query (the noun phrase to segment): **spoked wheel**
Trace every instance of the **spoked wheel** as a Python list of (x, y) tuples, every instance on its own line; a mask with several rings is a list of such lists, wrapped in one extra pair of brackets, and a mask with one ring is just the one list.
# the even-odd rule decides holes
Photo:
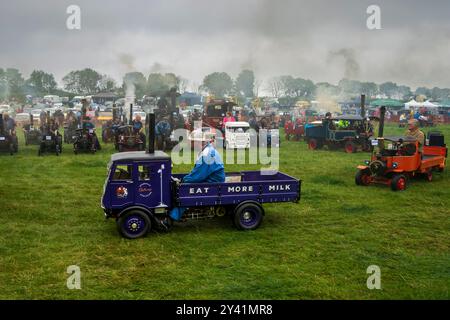
[(407, 179), (405, 175), (400, 174), (400, 175), (395, 175), (391, 182), (391, 187), (393, 191), (402, 191), (406, 190), (407, 186)]
[(262, 221), (264, 212), (262, 208), (256, 204), (252, 203), (247, 203), (249, 204), (244, 204), (240, 206), (235, 210), (234, 217), (234, 223), (237, 229), (242, 230), (253, 230), (258, 228)]
[(321, 146), (318, 140), (316, 139), (311, 139), (308, 141), (308, 145), (309, 149), (314, 150), (320, 149)]
[(346, 153), (355, 153), (357, 151), (357, 147), (355, 143), (352, 141), (347, 141), (345, 144), (345, 149)]
[(372, 182), (372, 177), (370, 171), (370, 170), (365, 169), (367, 170), (359, 170), (357, 173), (355, 177), (355, 181), (356, 185), (367, 186)]
[(138, 238), (146, 235), (151, 228), (151, 221), (148, 215), (144, 212), (137, 210), (132, 211), (128, 212), (121, 216), (117, 221), (117, 226), (119, 231), (123, 236), (127, 238), (132, 239)]

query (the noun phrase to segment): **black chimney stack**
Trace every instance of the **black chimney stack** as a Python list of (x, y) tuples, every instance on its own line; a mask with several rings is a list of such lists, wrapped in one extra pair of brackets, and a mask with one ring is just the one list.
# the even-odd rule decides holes
[(379, 127), (379, 131), (378, 136), (379, 138), (383, 138), (384, 132), (384, 124), (386, 108), (387, 107), (383, 106), (380, 109), (380, 114)]
[(361, 98), (360, 113), (362, 118), (365, 118), (365, 94), (363, 94), (362, 93)]
[(148, 142), (148, 146), (147, 153), (153, 154), (155, 151), (155, 114), (153, 113), (151, 113), (147, 115), (146, 120), (146, 124), (148, 124), (148, 135), (149, 139)]
[(130, 103), (130, 114), (129, 123), (131, 126), (133, 119), (133, 105), (134, 104)]
[(3, 136), (4, 132), (4, 125), (3, 118), (3, 114), (0, 114), (0, 134), (2, 134)]
[(33, 114), (30, 113), (30, 129), (34, 127), (34, 122), (33, 119), (34, 121)]
[(115, 102), (112, 106), (112, 117), (114, 123), (117, 118), (117, 108)]

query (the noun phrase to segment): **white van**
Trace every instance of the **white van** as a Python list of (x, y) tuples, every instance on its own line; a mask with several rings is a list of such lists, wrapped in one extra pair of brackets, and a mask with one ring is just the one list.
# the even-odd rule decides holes
[(225, 148), (230, 149), (245, 149), (250, 148), (250, 126), (248, 122), (226, 122), (225, 127)]
[(62, 100), (59, 96), (55, 95), (46, 95), (45, 97), (44, 95), (44, 100), (52, 103), (61, 103), (62, 101)]

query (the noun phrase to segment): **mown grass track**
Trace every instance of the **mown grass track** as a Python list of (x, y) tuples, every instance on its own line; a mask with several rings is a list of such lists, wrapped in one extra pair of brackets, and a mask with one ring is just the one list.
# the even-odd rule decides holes
[[(368, 157), (367, 153), (346, 154), (340, 151), (310, 151), (304, 142), (283, 141), (280, 151), (280, 170), (303, 180), (302, 199), (299, 204), (290, 203), (267, 205), (265, 221), (257, 231), (241, 232), (234, 229), (227, 218), (177, 225), (171, 234), (150, 233), (146, 238), (130, 241), (120, 237), (113, 221), (104, 219), (99, 203), (112, 146), (107, 144), (98, 154), (74, 155), (68, 144), (59, 158), (53, 155), (37, 156), (37, 146), (20, 146), (19, 155), (0, 154), (0, 299), (342, 299), (448, 299), (450, 282), (450, 177), (447, 171), (436, 175), (432, 183), (421, 180), (413, 181), (408, 191), (396, 193), (383, 186), (359, 187), (354, 184), (355, 167)], [(79, 265), (82, 273), (82, 290), (69, 290), (66, 286), (68, 265)], [(382, 290), (368, 290), (366, 268), (370, 265), (378, 265), (381, 269)], [(226, 171), (259, 169), (257, 165), (226, 165)], [(188, 172), (190, 165), (174, 166), (174, 172)], [(444, 132), (450, 143), (450, 126), (437, 128)], [(399, 128), (388, 126), (386, 132), (392, 134), (402, 132)]]

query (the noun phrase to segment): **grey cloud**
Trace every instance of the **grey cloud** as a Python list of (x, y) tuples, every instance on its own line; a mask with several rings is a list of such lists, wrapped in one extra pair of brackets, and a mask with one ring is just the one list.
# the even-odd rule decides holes
[[(26, 74), (37, 68), (53, 72), (59, 79), (73, 69), (90, 67), (111, 75), (119, 80), (124, 73), (133, 69), (144, 72), (174, 72), (199, 83), (208, 72), (226, 71), (235, 76), (243, 68), (252, 68), (259, 79), (284, 74), (291, 74), (319, 81), (337, 82), (342, 77), (381, 82), (390, 80), (413, 86), (450, 86), (449, 40), (450, 23), (448, 16), (450, 1), (435, 0), (432, 4), (420, 1), (376, 1), (381, 7), (383, 30), (370, 31), (365, 27), (367, 6), (375, 2), (366, 0), (345, 1), (259, 0), (167, 0), (114, 2), (105, 0), (89, 1), (85, 0), (31, 1), (3, 1), (0, 5), (0, 63), (2, 67), (18, 67)], [(69, 4), (78, 4), (82, 11), (82, 30), (70, 31), (65, 28), (66, 9)]]

